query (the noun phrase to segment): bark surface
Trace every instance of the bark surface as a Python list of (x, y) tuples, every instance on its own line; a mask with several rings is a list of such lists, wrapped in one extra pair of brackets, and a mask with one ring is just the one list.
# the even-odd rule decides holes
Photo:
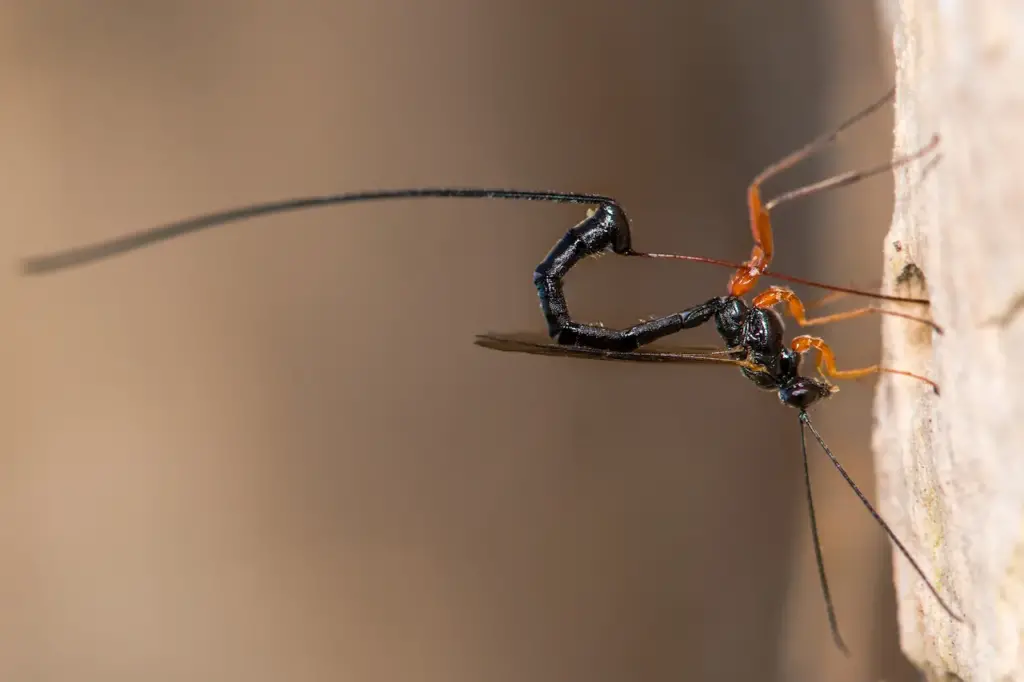
[(892, 28), (897, 71), (895, 154), (905, 154), (926, 144), (934, 133), (942, 137), (937, 159), (896, 172), (896, 201), (891, 231), (885, 243), (885, 278), (888, 291), (930, 297), (932, 318), (944, 329), (940, 336), (898, 318), (883, 321), (884, 364), (934, 377), (943, 389), (937, 398), (925, 385), (898, 377), (881, 380), (877, 395), (875, 445), (882, 510), (940, 590), (969, 621), (965, 626), (950, 619), (901, 557), (894, 555), (902, 645), (906, 653), (933, 680), (1024, 680), (1024, 651), (1021, 646), (1024, 599), (1024, 371), (1016, 352), (1024, 346), (1024, 172), (1024, 4), (1004, 0), (927, 2), (923, 0), (895, 0), (884, 7)]

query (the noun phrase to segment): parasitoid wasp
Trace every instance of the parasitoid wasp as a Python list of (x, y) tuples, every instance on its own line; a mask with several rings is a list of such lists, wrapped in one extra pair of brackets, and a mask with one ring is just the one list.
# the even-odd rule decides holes
[[(522, 333), (477, 335), (475, 343), (483, 348), (528, 354), (603, 360), (726, 365), (736, 367), (760, 389), (775, 392), (782, 403), (797, 410), (807, 502), (819, 578), (832, 635), (839, 649), (850, 655), (840, 633), (825, 571), (811, 491), (806, 438), (808, 429), (837, 470), (952, 619), (964, 622), (938, 591), (909, 552), (839, 462), (809, 418), (808, 408), (839, 390), (829, 379), (856, 379), (882, 373), (902, 376), (929, 384), (937, 394), (939, 385), (926, 377), (878, 365), (854, 369), (838, 369), (832, 348), (821, 338), (802, 334), (785, 343), (783, 318), (775, 308), (781, 305), (801, 328), (873, 314), (896, 316), (940, 330), (930, 319), (872, 305), (826, 316), (808, 318), (806, 305), (787, 287), (773, 286), (745, 301), (762, 276), (833, 291), (833, 295), (853, 295), (885, 301), (926, 306), (929, 302), (830, 285), (769, 271), (775, 251), (770, 212), (780, 204), (820, 192), (846, 186), (918, 160), (937, 148), (938, 136), (918, 151), (872, 168), (843, 173), (784, 193), (766, 202), (761, 197), (761, 184), (836, 141), (843, 132), (894, 98), (894, 89), (833, 129), (761, 171), (749, 184), (746, 195), (754, 244), (749, 259), (739, 263), (698, 256), (637, 251), (633, 248), (629, 219), (613, 197), (584, 193), (473, 188), (430, 188), (385, 190), (307, 197), (252, 205), (191, 218), (95, 244), (24, 260), (22, 272), (31, 275), (50, 273), (94, 262), (215, 226), (290, 211), (370, 201), (434, 198), (486, 198), (590, 205), (586, 218), (569, 230), (534, 271), (534, 279), (548, 335)], [(733, 269), (726, 295), (717, 296), (679, 312), (618, 329), (573, 320), (563, 292), (563, 279), (580, 260), (608, 252), (623, 256), (700, 262)], [(656, 343), (659, 339), (712, 322), (725, 347), (664, 347)], [(799, 374), (803, 355), (815, 350), (817, 378)]]

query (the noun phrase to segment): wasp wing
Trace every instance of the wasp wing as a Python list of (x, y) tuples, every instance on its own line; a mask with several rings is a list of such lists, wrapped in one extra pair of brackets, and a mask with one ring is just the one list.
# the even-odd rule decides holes
[(629, 351), (600, 350), (581, 346), (559, 345), (547, 337), (540, 334), (519, 332), (521, 333), (489, 333), (477, 335), (474, 343), (482, 347), (501, 351), (596, 360), (613, 360), (639, 362), (686, 363), (696, 364), (700, 363), (737, 365), (742, 364), (743, 351), (710, 346), (671, 347), (654, 344)]

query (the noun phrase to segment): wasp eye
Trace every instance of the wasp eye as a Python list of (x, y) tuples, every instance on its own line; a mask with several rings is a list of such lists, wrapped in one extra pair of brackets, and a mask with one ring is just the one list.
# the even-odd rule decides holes
[(805, 377), (799, 377), (790, 384), (779, 391), (779, 398), (785, 404), (803, 411), (818, 401), (831, 395), (836, 389), (828, 383)]

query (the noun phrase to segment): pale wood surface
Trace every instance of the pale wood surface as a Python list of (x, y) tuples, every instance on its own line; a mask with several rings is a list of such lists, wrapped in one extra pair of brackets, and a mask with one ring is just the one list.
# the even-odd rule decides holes
[(902, 558), (894, 559), (902, 645), (908, 656), (926, 671), (928, 679), (1024, 680), (1021, 622), (1024, 618), (1024, 419), (1024, 372), (1015, 351), (1024, 345), (1024, 228), (1020, 217), (1024, 208), (1021, 166), (1024, 160), (1024, 5), (1004, 0), (977, 2), (902, 0), (888, 4), (897, 69), (896, 154), (905, 153), (926, 143), (935, 132), (942, 136), (941, 156), (936, 163), (897, 172), (893, 228), (884, 246), (887, 288), (909, 294), (923, 292), (932, 300), (931, 313), (945, 333), (934, 337), (900, 320), (884, 322), (885, 364), (933, 376), (944, 389), (937, 399), (924, 386), (898, 378), (880, 382), (877, 399), (875, 444), (881, 508), (944, 594), (968, 619), (970, 626), (957, 625), (943, 611)]

